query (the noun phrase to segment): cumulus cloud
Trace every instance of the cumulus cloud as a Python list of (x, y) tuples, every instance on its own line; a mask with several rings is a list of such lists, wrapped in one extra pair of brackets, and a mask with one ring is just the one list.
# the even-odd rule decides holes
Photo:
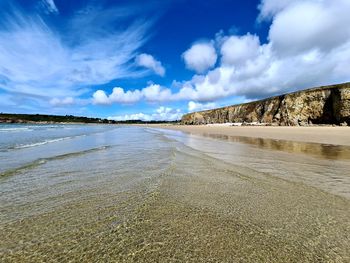
[(221, 54), (219, 66), (204, 75), (195, 76), (189, 81), (183, 82), (183, 86), (175, 97), (191, 100), (202, 101), (208, 101), (233, 95), (242, 96), (250, 100), (315, 86), (349, 81), (349, 76), (345, 69), (350, 68), (350, 28), (346, 25), (350, 24), (350, 17), (347, 13), (350, 8), (350, 2), (346, 0), (317, 0), (289, 1), (263, 0), (260, 6), (261, 13), (260, 18), (271, 21), (269, 32), (269, 41), (264, 44), (260, 43), (259, 37), (248, 33), (242, 36), (233, 35), (223, 36), (216, 40)]
[(138, 55), (136, 58), (136, 62), (139, 66), (147, 68), (151, 70), (157, 74), (161, 76), (164, 76), (165, 74), (165, 70), (160, 61), (157, 61), (152, 55), (146, 54), (143, 53), (143, 54)]
[(148, 101), (154, 102), (159, 101), (167, 101), (172, 95), (171, 90), (167, 88), (165, 88), (157, 84), (152, 84), (148, 86), (141, 91), (145, 99)]
[(274, 16), (280, 12), (287, 7), (293, 5), (291, 4), (297, 3), (302, 1), (304, 0), (262, 0), (258, 7), (259, 7), (260, 13), (258, 18), (260, 21), (265, 20), (270, 20)]
[(119, 121), (130, 120), (136, 120), (149, 121), (153, 120), (158, 121), (172, 121), (181, 119), (182, 115), (183, 115), (180, 109), (175, 109), (168, 107), (166, 107), (162, 106), (157, 109), (151, 114), (140, 113), (121, 115), (111, 116), (107, 119)]
[[(350, 9), (350, 0), (262, 0), (259, 6), (260, 13), (257, 21), (269, 23), (268, 42), (262, 43), (257, 35), (248, 33), (242, 35), (222, 33), (211, 41), (195, 43), (182, 54), (186, 67), (197, 72), (191, 79), (182, 81), (171, 87), (153, 84), (133, 90), (116, 87), (110, 92), (99, 90), (94, 92), (92, 98), (85, 101), (96, 104), (110, 104), (114, 103), (131, 104), (141, 101), (160, 102), (184, 100), (190, 102), (188, 106), (189, 110), (200, 110), (214, 106), (213, 101), (230, 96), (240, 96), (246, 100), (251, 100), (314, 86), (349, 81), (350, 55), (350, 17), (347, 13)], [(120, 9), (87, 8), (76, 13), (66, 22), (67, 28), (64, 37), (44, 20), (48, 16), (24, 15), (18, 9), (7, 13), (0, 10), (2, 17), (0, 24), (0, 100), (8, 103), (3, 108), (25, 105), (26, 109), (44, 109), (45, 105), (59, 107), (79, 103), (79, 96), (90, 92), (94, 85), (104, 84), (117, 79), (143, 76), (151, 70), (162, 77), (166, 72), (160, 61), (148, 54), (140, 54), (140, 49), (147, 39), (147, 32), (152, 23), (139, 20), (139, 11), (126, 7)], [(50, 14), (60, 14), (53, 0), (41, 0)], [(173, 109), (163, 108), (161, 113), (156, 111), (150, 114), (140, 113), (146, 118), (152, 116), (156, 118), (162, 114), (170, 114)], [(110, 27), (117, 24), (128, 26)]]
[(112, 93), (109, 97), (113, 102), (132, 103), (136, 102), (136, 101), (140, 100), (141, 94), (138, 90), (134, 91), (135, 92), (129, 91), (124, 92), (124, 91), (122, 88), (118, 87), (115, 88), (114, 88)]
[(318, 49), (324, 52), (327, 52), (350, 40), (350, 26), (349, 28), (350, 19), (348, 14), (350, 10), (350, 1), (344, 0), (339, 0), (329, 1), (331, 0), (315, 1), (310, 0), (308, 1), (296, 2), (287, 6), (275, 15), (269, 33), (269, 38), (274, 48), (280, 54), (297, 54), (314, 49)]
[(183, 115), (180, 109), (174, 109), (169, 107), (165, 107), (161, 106), (162, 107), (159, 107), (153, 115), (152, 114), (153, 119), (158, 120), (171, 120), (169, 121), (177, 120), (181, 119), (182, 115)]
[[(350, 8), (350, 2), (346, 0), (320, 0), (286, 1), (264, 0), (259, 7), (261, 11), (259, 18), (271, 21), (268, 43), (261, 43), (258, 36), (248, 33), (244, 35), (222, 35), (211, 42), (196, 44), (186, 51), (183, 55), (187, 67), (203, 73), (195, 76), (190, 80), (181, 82), (178, 89), (168, 89), (164, 87), (152, 88), (153, 96), (141, 96), (148, 101), (152, 97), (162, 101), (187, 100), (199, 102), (208, 102), (230, 96), (240, 96), (248, 100), (260, 98), (314, 86), (330, 84), (349, 81), (350, 55), (350, 17), (347, 13)], [(220, 55), (217, 67), (207, 72), (207, 70), (215, 65), (218, 52)], [(193, 110), (196, 104), (191, 103)]]
[(191, 101), (188, 104), (188, 110), (189, 112), (198, 111), (207, 110), (212, 109), (217, 107), (217, 104), (215, 103), (202, 103)]
[(96, 104), (111, 104), (112, 102), (103, 90), (96, 90), (98, 91), (94, 92), (93, 97), (93, 103)]
[[(346, 12), (350, 7), (350, 2), (346, 0), (320, 0), (286, 1), (264, 0), (259, 7), (261, 11), (259, 18), (271, 21), (268, 43), (261, 43), (259, 37), (248, 33), (244, 35), (221, 35), (211, 42), (196, 44), (186, 51), (183, 55), (187, 67), (203, 73), (194, 76), (190, 80), (178, 82), (171, 89), (154, 84), (143, 89), (131, 91), (140, 95), (136, 97), (140, 100), (163, 102), (168, 101), (185, 100), (190, 101), (189, 110), (200, 110), (214, 105), (209, 102), (229, 96), (240, 96), (244, 100), (248, 101), (310, 87), (349, 81), (350, 55), (350, 26), (350, 17)], [(111, 103), (110, 96), (102, 97), (102, 101)], [(209, 71), (216, 63), (218, 53), (219, 61), (217, 66)]]
[(111, 116), (106, 119), (118, 121), (135, 120), (149, 121), (152, 120), (150, 115), (142, 113), (136, 113), (132, 114), (128, 114), (122, 115)]
[(130, 90), (126, 91), (122, 88), (118, 87), (114, 88), (111, 94), (107, 95), (104, 90), (97, 90), (93, 95), (93, 104), (110, 104), (114, 103), (129, 104), (137, 102), (143, 99), (150, 102), (155, 102), (171, 100), (172, 94), (170, 89), (161, 86), (157, 84), (150, 84), (150, 85), (140, 90), (136, 89), (137, 90)]
[(188, 69), (194, 70), (198, 73), (202, 73), (213, 67), (215, 65), (217, 58), (216, 50), (211, 42), (207, 42), (209, 43), (199, 43), (192, 45), (190, 49), (189, 49), (183, 53), (183, 58)]
[(243, 36), (230, 36), (225, 39), (221, 47), (221, 53), (222, 57), (221, 59), (224, 64), (233, 65), (238, 65), (243, 64), (250, 60), (255, 58), (258, 54), (260, 46), (260, 42), (258, 37), (248, 34)]

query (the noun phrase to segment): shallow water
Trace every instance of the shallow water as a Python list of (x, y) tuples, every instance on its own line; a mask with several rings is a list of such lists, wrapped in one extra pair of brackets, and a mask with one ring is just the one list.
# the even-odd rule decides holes
[[(173, 262), (349, 262), (350, 233), (349, 160), (330, 153), (332, 157), (304, 152), (283, 151), (220, 138), (207, 138), (176, 132), (134, 127), (66, 125), (47, 128), (43, 126), (6, 132), (6, 136), (0, 135), (0, 171), (2, 175), (0, 179), (0, 257), (5, 262)], [(40, 137), (34, 134), (42, 129)], [(13, 128), (27, 128), (23, 126)]]
[[(250, 168), (256, 171), (290, 181), (301, 183), (350, 199), (350, 162), (348, 155), (350, 151), (350, 147), (288, 141), (257, 138), (252, 138), (229, 136), (221, 136), (205, 134), (200, 136), (192, 134), (187, 134), (179, 131), (163, 130), (164, 135), (170, 138), (178, 141), (190, 147), (217, 159), (242, 167)], [(203, 136), (207, 138), (203, 141)]]
[(217, 134), (202, 133), (201, 136), (233, 142), (248, 144), (255, 146), (259, 148), (266, 149), (281, 151), (292, 153), (300, 153), (328, 159), (340, 160), (341, 159), (350, 160), (350, 146), (326, 144), (312, 143), (292, 141), (272, 139), (266, 138), (261, 138), (238, 136), (231, 136), (227, 135)]

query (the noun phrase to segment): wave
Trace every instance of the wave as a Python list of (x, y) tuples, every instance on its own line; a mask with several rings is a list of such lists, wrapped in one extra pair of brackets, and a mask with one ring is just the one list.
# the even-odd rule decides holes
[(27, 125), (24, 127), (13, 127), (7, 126), (0, 128), (0, 132), (13, 132), (28, 131), (43, 130), (54, 129), (58, 129), (63, 127), (59, 126), (53, 126), (43, 125), (37, 126), (33, 125), (27, 126)]
[(0, 132), (4, 132), (15, 131), (32, 131), (34, 130), (28, 127), (18, 127), (16, 128), (0, 128)]
[(35, 131), (40, 130), (38, 131), (50, 130), (61, 129), (70, 130), (79, 129), (80, 127), (73, 126), (59, 125), (48, 125), (42, 124), (44, 125), (16, 125), (16, 127), (13, 127), (13, 125), (4, 125), (6, 126), (1, 125), (0, 132), (10, 132), (29, 131)]
[(40, 142), (33, 143), (21, 145), (15, 146), (9, 149), (20, 149), (34, 147), (47, 144), (50, 143), (61, 141), (73, 138), (74, 137), (69, 136), (68, 137), (64, 137), (60, 138), (47, 140)]
[(68, 158), (82, 155), (87, 154), (94, 152), (108, 149), (112, 147), (113, 146), (103, 146), (95, 148), (94, 148), (81, 151), (68, 153), (45, 158), (40, 158), (31, 162), (25, 164), (19, 167), (14, 168), (3, 172), (0, 172), (0, 178), (2, 177), (6, 177), (14, 175), (23, 171), (33, 169), (48, 162), (49, 161), (60, 160)]
[(47, 144), (61, 141), (65, 140), (72, 139), (80, 137), (82, 137), (87, 136), (84, 134), (82, 135), (70, 136), (53, 139), (46, 140), (39, 142), (32, 143), (20, 145), (15, 146), (7, 148), (10, 150), (21, 149), (34, 147), (43, 145)]

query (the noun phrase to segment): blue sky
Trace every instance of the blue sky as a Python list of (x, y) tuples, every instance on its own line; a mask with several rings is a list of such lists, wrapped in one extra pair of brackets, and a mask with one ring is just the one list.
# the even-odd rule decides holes
[(250, 101), (278, 94), (310, 87), (349, 81), (350, 59), (350, 0), (251, 0), (245, 1), (223, 0), (167, 0), (133, 1), (92, 0), (88, 1), (52, 0), (1, 0), (0, 5), (0, 112), (23, 113), (69, 114), (116, 119), (171, 120), (178, 119), (184, 113)]

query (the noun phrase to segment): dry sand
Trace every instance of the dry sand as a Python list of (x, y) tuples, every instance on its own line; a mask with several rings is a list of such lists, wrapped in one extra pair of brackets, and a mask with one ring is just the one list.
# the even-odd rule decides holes
[(308, 127), (262, 126), (236, 126), (210, 125), (170, 125), (164, 124), (162, 125), (146, 125), (150, 127), (177, 130), (199, 135), (204, 134), (235, 136), (241, 136), (257, 138), (264, 138), (280, 140), (326, 144), (350, 146), (350, 127), (346, 127), (318, 126)]

